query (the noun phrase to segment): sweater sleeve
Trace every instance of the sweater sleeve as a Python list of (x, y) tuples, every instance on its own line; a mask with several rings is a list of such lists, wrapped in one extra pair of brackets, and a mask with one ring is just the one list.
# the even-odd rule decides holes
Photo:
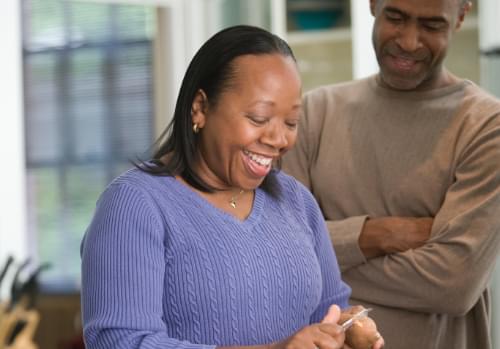
[(82, 307), (86, 348), (91, 349), (118, 349), (175, 348), (206, 349), (215, 347), (183, 342), (168, 336), (163, 317), (163, 298), (165, 264), (164, 237), (165, 232), (155, 211), (142, 194), (130, 185), (113, 183), (109, 186), (99, 200), (94, 217), (85, 235), (81, 248), (82, 260)]
[(332, 220), (326, 221), (331, 241), (335, 249), (341, 270), (343, 271), (361, 264), (367, 261), (359, 246), (359, 238), (365, 222), (369, 216), (354, 216), (341, 220)]
[(311, 317), (311, 323), (317, 322), (321, 321), (326, 314), (330, 305), (336, 304), (341, 308), (347, 308), (351, 291), (350, 287), (342, 280), (337, 260), (329, 238), (324, 219), (318, 206), (313, 196), (306, 188), (302, 188), (302, 194), (305, 204), (307, 223), (314, 237), (315, 251), (320, 265), (322, 277), (323, 290), (320, 303)]
[[(302, 114), (299, 123), (299, 128), (296, 145), (284, 156), (282, 163), (283, 170), (294, 177), (307, 187), (310, 191), (314, 193), (314, 189), (311, 177), (310, 168), (317, 159), (317, 155), (323, 122), (326, 112), (325, 107), (327, 103), (323, 100), (324, 96), (322, 89), (317, 91), (305, 95), (303, 99)], [(327, 226), (328, 232), (335, 249), (341, 270), (345, 270), (352, 267), (367, 262), (359, 246), (358, 242), (365, 220), (366, 222), (367, 216), (356, 216), (341, 220), (327, 220)]]
[(500, 247), (500, 221), (498, 217), (500, 210), (500, 119), (497, 115), (468, 145), (462, 154), (455, 171), (455, 181), (448, 189), (443, 204), (434, 219), (431, 236), (428, 242), (420, 248), (373, 259), (344, 273), (344, 277), (354, 290), (353, 297), (377, 304), (422, 312), (449, 314), (453, 316), (461, 316), (468, 312), (476, 303), (486, 288), (494, 267)]

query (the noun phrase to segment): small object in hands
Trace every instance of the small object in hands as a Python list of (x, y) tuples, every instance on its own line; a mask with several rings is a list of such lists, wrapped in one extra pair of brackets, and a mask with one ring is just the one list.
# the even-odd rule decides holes
[(381, 337), (377, 330), (375, 322), (366, 315), (373, 309), (367, 308), (369, 309), (364, 309), (353, 314), (355, 310), (351, 311), (352, 317), (341, 325), (346, 334), (345, 342), (351, 349), (372, 349), (374, 345)]
[(347, 331), (355, 322), (356, 321), (363, 318), (367, 316), (367, 314), (373, 309), (371, 308), (365, 308), (360, 311), (352, 316), (352, 317), (344, 322), (341, 326), (343, 330), (343, 331)]

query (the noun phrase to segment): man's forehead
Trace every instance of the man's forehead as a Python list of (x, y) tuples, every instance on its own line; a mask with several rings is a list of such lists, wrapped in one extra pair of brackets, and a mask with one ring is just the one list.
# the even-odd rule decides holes
[(386, 6), (389, 4), (414, 3), (423, 5), (425, 2), (427, 6), (437, 7), (449, 7), (462, 6), (471, 0), (430, 0), (426, 1), (422, 0), (376, 0), (376, 4)]
[(377, 6), (380, 8), (391, 8), (408, 14), (408, 15), (420, 17), (443, 17), (447, 18), (452, 17), (458, 13), (459, 4), (461, 6), (463, 0), (377, 0)]

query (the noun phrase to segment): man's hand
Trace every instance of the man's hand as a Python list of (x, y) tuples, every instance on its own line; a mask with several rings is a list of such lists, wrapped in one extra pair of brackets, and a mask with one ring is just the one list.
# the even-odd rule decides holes
[(433, 221), (433, 218), (427, 217), (418, 218), (410, 217), (381, 217), (379, 218), (373, 218), (366, 221), (359, 238), (359, 246), (366, 258), (372, 258), (392, 253), (401, 252), (422, 246), (428, 239), (430, 235)]

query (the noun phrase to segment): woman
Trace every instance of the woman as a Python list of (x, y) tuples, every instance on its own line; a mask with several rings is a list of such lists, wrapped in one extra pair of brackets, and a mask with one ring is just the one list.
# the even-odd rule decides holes
[(285, 42), (264, 30), (247, 26), (238, 26), (223, 30), (212, 37), (198, 51), (189, 66), (182, 83), (173, 119), (153, 159), (122, 175), (110, 184), (99, 200), (95, 214), (82, 243), (82, 300), (86, 348), (202, 348), (250, 346), (255, 349), (273, 348), (342, 349), (345, 335), (338, 325), (340, 308), (348, 307), (349, 287), (341, 281), (336, 259), (319, 209), (310, 193), (293, 179), (271, 167), (295, 142), (301, 104), (301, 84), (293, 54)]

